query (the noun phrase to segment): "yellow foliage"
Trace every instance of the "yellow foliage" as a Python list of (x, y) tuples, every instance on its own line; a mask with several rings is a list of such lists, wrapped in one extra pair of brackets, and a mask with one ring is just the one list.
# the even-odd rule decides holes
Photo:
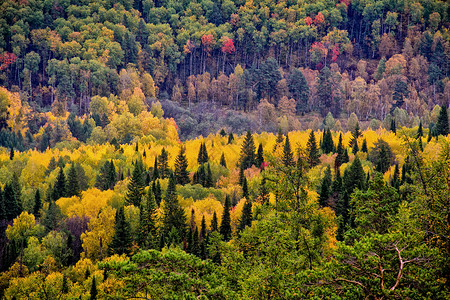
[(91, 188), (86, 191), (82, 192), (82, 198), (75, 196), (68, 198), (61, 198), (55, 202), (60, 208), (62, 213), (68, 217), (77, 216), (81, 217), (86, 216), (92, 218), (98, 215), (99, 211), (106, 207), (114, 195), (114, 191), (111, 190), (101, 191), (95, 188)]
[(88, 225), (88, 231), (81, 234), (81, 238), (82, 244), (84, 251), (84, 255), (89, 258), (94, 259), (100, 259), (106, 256), (107, 252), (108, 246), (111, 242), (114, 234), (115, 216), (116, 210), (110, 206), (106, 206), (100, 213), (98, 216), (91, 218), (91, 219)]

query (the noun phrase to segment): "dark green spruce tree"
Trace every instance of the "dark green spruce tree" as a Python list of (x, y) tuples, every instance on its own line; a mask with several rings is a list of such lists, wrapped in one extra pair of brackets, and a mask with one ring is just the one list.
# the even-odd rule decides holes
[(42, 202), (41, 198), (40, 191), (38, 188), (35, 193), (35, 201), (33, 209), (33, 213), (36, 218), (39, 218), (40, 216), (40, 211), (42, 207)]
[(252, 203), (249, 198), (248, 198), (244, 204), (241, 218), (240, 222), (238, 226), (238, 232), (242, 232), (245, 228), (246, 226), (251, 227), (252, 223)]
[(330, 166), (328, 165), (324, 173), (324, 177), (322, 178), (320, 187), (319, 192), (319, 205), (322, 207), (328, 206), (328, 200), (332, 193), (332, 178)]
[(251, 166), (255, 164), (255, 147), (253, 137), (249, 130), (247, 133), (244, 139), (241, 149), (240, 158), (239, 162), (241, 167), (244, 169), (250, 168)]
[(391, 119), (390, 127), (390, 131), (392, 131), (395, 135), (396, 133), (396, 123), (394, 118)]
[(264, 152), (263, 147), (261, 142), (258, 147), (256, 158), (256, 166), (261, 169), (264, 169)]
[(423, 129), (422, 122), (420, 121), (417, 133), (417, 138), (423, 137)]
[(81, 190), (80, 190), (78, 178), (77, 171), (73, 162), (72, 162), (71, 166), (69, 169), (67, 177), (67, 197), (77, 196), (77, 197), (81, 196)]
[(344, 162), (343, 161), (344, 150), (343, 143), (342, 133), (340, 133), (337, 148), (336, 146), (336, 151), (337, 155), (335, 159), (335, 169), (339, 168)]
[(134, 168), (130, 182), (128, 184), (127, 189), (128, 189), (126, 197), (126, 203), (139, 207), (141, 203), (142, 197), (144, 193), (145, 184), (144, 175), (143, 177), (144, 169), (143, 164), (141, 160), (139, 160), (134, 162)]
[(362, 152), (366, 153), (368, 152), (367, 141), (368, 140), (364, 139), (363, 142), (361, 149)]
[(182, 240), (185, 236), (186, 232), (186, 216), (183, 209), (179, 203), (176, 190), (176, 184), (172, 173), (169, 177), (169, 181), (165, 196), (163, 217), (162, 224), (162, 229), (165, 234), (169, 234), (169, 232), (173, 231), (177, 233), (178, 242)]
[(441, 107), (436, 125), (435, 126), (435, 132), (436, 136), (441, 135), (445, 136), (449, 134), (449, 122), (447, 110), (446, 106), (441, 106)]
[(311, 130), (307, 143), (307, 149), (306, 147), (307, 155), (307, 161), (309, 165), (311, 168), (315, 166), (320, 162), (319, 158), (320, 156), (314, 132), (315, 131)]
[(226, 168), (227, 168), (227, 166), (224, 153), (222, 151), (222, 154), (220, 160), (220, 165)]
[(138, 237), (138, 245), (145, 249), (154, 249), (157, 244), (157, 207), (156, 203), (155, 198), (151, 189), (149, 187), (146, 199), (142, 203), (140, 213), (140, 217)]
[(197, 160), (199, 164), (207, 163), (209, 159), (205, 142), (201, 143), (199, 151)]
[(160, 176), (159, 177), (158, 163), (158, 159), (159, 158), (155, 157), (154, 166), (153, 170), (152, 179), (155, 180), (159, 178)]
[(289, 167), (294, 165), (294, 158), (292, 153), (289, 139), (289, 135), (286, 135), (285, 143), (284, 145), (283, 152), (283, 156), (282, 160), (285, 167)]
[(223, 209), (222, 219), (220, 227), (220, 233), (225, 241), (229, 241), (231, 238), (231, 224), (230, 207), (231, 205), (229, 196), (227, 195), (225, 199), (224, 210)]
[(66, 178), (62, 168), (61, 166), (57, 177), (56, 182), (53, 188), (52, 197), (53, 200), (55, 201), (62, 197), (66, 197), (67, 194), (66, 189)]
[(158, 169), (159, 175), (161, 179), (164, 179), (169, 177), (170, 171), (168, 163), (168, 152), (164, 149), (166, 148), (162, 148), (161, 153), (158, 158)]
[(132, 245), (132, 241), (130, 233), (130, 224), (126, 221), (123, 207), (121, 207), (116, 211), (115, 224), (115, 232), (112, 241), (110, 245), (110, 249), (111, 253), (122, 255), (120, 254), (128, 254), (130, 251)]
[(244, 176), (242, 188), (243, 194), (242, 192), (242, 197), (248, 199), (249, 195), (248, 186), (247, 178)]
[(227, 144), (231, 144), (234, 140), (234, 136), (232, 132), (230, 132), (228, 136), (228, 140)]
[(329, 128), (324, 132), (323, 137), (322, 146), (321, 148), (323, 153), (328, 154), (332, 152), (334, 147), (333, 142), (332, 135), (330, 130)]
[(214, 211), (212, 220), (210, 226), (210, 232), (218, 232), (219, 230), (218, 221), (217, 216), (215, 211)]
[(260, 200), (263, 205), (269, 203), (269, 198), (270, 198), (268, 189), (267, 188), (266, 183), (266, 179), (264, 176), (261, 181), (260, 187), (259, 190), (259, 196)]
[(178, 156), (176, 157), (174, 169), (174, 174), (175, 180), (177, 184), (184, 185), (190, 182), (188, 170), (187, 172), (188, 163), (187, 160), (185, 153), (185, 147), (181, 146)]

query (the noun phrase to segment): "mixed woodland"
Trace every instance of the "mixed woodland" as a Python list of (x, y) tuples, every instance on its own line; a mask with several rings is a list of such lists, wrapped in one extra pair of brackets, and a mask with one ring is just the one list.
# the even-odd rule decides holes
[(449, 133), (450, 65), (449, 2), (437, 0), (278, 0), (193, 0), (5, 0), (0, 2), (0, 299), (394, 299), (448, 299), (450, 274), (450, 137)]

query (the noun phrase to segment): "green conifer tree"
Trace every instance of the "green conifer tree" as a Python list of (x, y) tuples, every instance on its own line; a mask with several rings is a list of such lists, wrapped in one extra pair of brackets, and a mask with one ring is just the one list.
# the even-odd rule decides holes
[(284, 140), (284, 136), (282, 132), (281, 128), (279, 128), (278, 131), (276, 138), (275, 145), (273, 151), (274, 152), (276, 151), (279, 146), (280, 148)]
[(10, 152), (10, 158), (9, 156), (10, 160), (12, 160), (14, 159), (14, 149), (11, 145)]
[(128, 184), (127, 189), (128, 189), (126, 198), (126, 202), (131, 205), (138, 207), (140, 206), (142, 197), (144, 193), (145, 183), (143, 176), (143, 166), (142, 161), (138, 160), (133, 164), (135, 165), (130, 182)]
[(359, 150), (358, 142), (355, 138), (354, 142), (353, 140), (352, 153), (356, 155)]
[(445, 106), (441, 106), (441, 107), (436, 125), (435, 126), (435, 132), (436, 136), (440, 135), (447, 136), (449, 133), (449, 121), (448, 116), (447, 109)]
[(218, 232), (219, 230), (218, 221), (217, 216), (215, 211), (214, 210), (213, 216), (210, 227), (210, 232)]
[(240, 161), (239, 162), (241, 167), (245, 169), (250, 168), (255, 162), (255, 147), (253, 137), (249, 130), (247, 133), (244, 139), (241, 149), (240, 157)]
[(251, 227), (252, 223), (252, 204), (250, 200), (251, 199), (247, 199), (244, 205), (240, 222), (238, 228), (238, 232), (242, 232), (245, 228), (246, 226)]
[(335, 169), (339, 168), (343, 162), (343, 157), (344, 151), (343, 142), (342, 133), (340, 133), (339, 138), (338, 144), (336, 148), (336, 151), (337, 155), (335, 159)]
[(269, 193), (266, 184), (266, 179), (264, 176), (261, 181), (260, 188), (260, 192), (259, 196), (262, 204), (268, 204), (269, 202)]
[(223, 151), (220, 159), (220, 165), (226, 168), (227, 168), (227, 166), (225, 158)]
[(155, 158), (153, 172), (152, 176), (153, 180), (155, 180), (159, 178), (158, 162), (158, 159), (155, 155)]
[(169, 177), (170, 171), (168, 163), (168, 152), (164, 149), (166, 148), (162, 148), (161, 153), (158, 158), (158, 167), (159, 175), (161, 179), (165, 179), (165, 178)]
[(391, 119), (390, 127), (390, 131), (392, 131), (395, 135), (396, 133), (396, 123), (394, 118)]
[(174, 230), (178, 236), (178, 242), (185, 236), (186, 232), (186, 216), (183, 209), (179, 203), (177, 194), (176, 189), (176, 184), (174, 178), (171, 173), (169, 176), (169, 181), (165, 196), (163, 216), (162, 225), (162, 229), (165, 234), (169, 234), (169, 232)]
[(205, 217), (203, 214), (201, 225), (200, 236), (199, 235), (200, 247), (200, 257), (202, 260), (206, 260), (207, 258), (207, 233)]
[(395, 167), (393, 176), (391, 180), (391, 186), (395, 188), (398, 191), (400, 187), (400, 173), (398, 164), (396, 164)]
[(157, 208), (155, 198), (151, 189), (149, 187), (147, 194), (146, 201), (142, 201), (144, 205), (141, 205), (140, 215), (140, 219), (138, 237), (138, 246), (145, 248), (155, 248), (157, 243)]
[(245, 177), (244, 176), (242, 188), (243, 193), (242, 196), (243, 198), (247, 198), (248, 199), (249, 194), (248, 187), (247, 178)]
[(363, 142), (361, 149), (362, 152), (366, 153), (368, 152), (367, 141), (368, 140), (364, 139)]
[(222, 219), (220, 227), (220, 233), (225, 241), (229, 241), (231, 238), (231, 225), (230, 206), (230, 200), (228, 194), (225, 199), (224, 210), (223, 209)]
[(376, 167), (376, 171), (384, 174), (384, 173), (388, 171), (390, 167), (390, 161), (389, 154), (384, 144), (381, 144), (380, 149), (378, 156)]
[(286, 135), (285, 143), (284, 145), (283, 152), (283, 156), (282, 160), (285, 167), (289, 167), (294, 165), (294, 158), (292, 153), (290, 144), (289, 139), (289, 135)]
[(77, 171), (73, 162), (72, 162), (71, 166), (69, 169), (67, 177), (67, 190), (66, 188), (67, 193), (67, 197), (77, 196), (77, 197), (81, 196), (81, 191), (79, 185)]
[(420, 121), (417, 134), (417, 138), (419, 138), (423, 137), (423, 129), (422, 122)]
[(55, 201), (62, 197), (66, 197), (67, 194), (66, 189), (66, 178), (62, 167), (60, 167), (60, 168), (56, 182), (53, 189), (52, 195), (52, 199)]
[(212, 175), (212, 171), (211, 170), (209, 162), (207, 165), (207, 169), (205, 183), (205, 187), (214, 187), (214, 183)]
[(206, 145), (203, 141), (203, 143), (201, 143), (199, 151), (197, 160), (199, 164), (207, 163), (209, 159), (209, 157), (207, 151)]
[(311, 130), (307, 143), (307, 150), (306, 148), (308, 158), (307, 159), (308, 163), (311, 168), (315, 166), (320, 162), (319, 158), (320, 156), (315, 137), (314, 131), (312, 130)]
[(227, 144), (231, 144), (234, 140), (234, 136), (232, 132), (230, 132), (228, 136), (228, 140)]
[(264, 169), (264, 152), (263, 147), (261, 142), (258, 147), (256, 159), (256, 166), (261, 169)]
[(93, 276), (91, 287), (90, 294), (90, 300), (96, 300), (97, 298), (98, 293), (97, 289), (95, 276)]
[(330, 130), (329, 128), (324, 132), (323, 136), (323, 140), (321, 150), (322, 148), (323, 153), (328, 154), (332, 152), (334, 147), (333, 142), (332, 135)]
[(187, 160), (185, 153), (185, 147), (182, 146), (177, 157), (176, 156), (174, 173), (175, 180), (177, 184), (184, 185), (190, 182), (188, 170), (187, 172), (188, 163)]
[(322, 178), (320, 187), (319, 192), (319, 205), (323, 207), (328, 206), (328, 200), (331, 195), (332, 191), (331, 187), (332, 185), (332, 178), (330, 166), (328, 165), (324, 173), (324, 177)]
[(129, 254), (132, 244), (132, 240), (130, 234), (130, 224), (126, 221), (123, 207), (121, 207), (116, 211), (115, 224), (115, 232), (112, 241), (110, 245), (110, 249), (111, 253), (122, 255), (120, 254)]
[(344, 172), (343, 183), (346, 191), (348, 195), (351, 195), (355, 188), (357, 188), (363, 191), (365, 187), (365, 183), (366, 175), (363, 169), (360, 159), (356, 156), (353, 162), (350, 166), (346, 168)]

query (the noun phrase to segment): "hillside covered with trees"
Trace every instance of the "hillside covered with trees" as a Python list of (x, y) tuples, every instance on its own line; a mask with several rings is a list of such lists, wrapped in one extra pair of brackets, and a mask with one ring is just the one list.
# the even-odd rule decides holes
[(448, 299), (450, 294), (450, 127), (450, 63), (449, 2), (438, 0), (315, 0), (311, 1), (169, 0), (5, 0), (0, 2), (0, 299)]

